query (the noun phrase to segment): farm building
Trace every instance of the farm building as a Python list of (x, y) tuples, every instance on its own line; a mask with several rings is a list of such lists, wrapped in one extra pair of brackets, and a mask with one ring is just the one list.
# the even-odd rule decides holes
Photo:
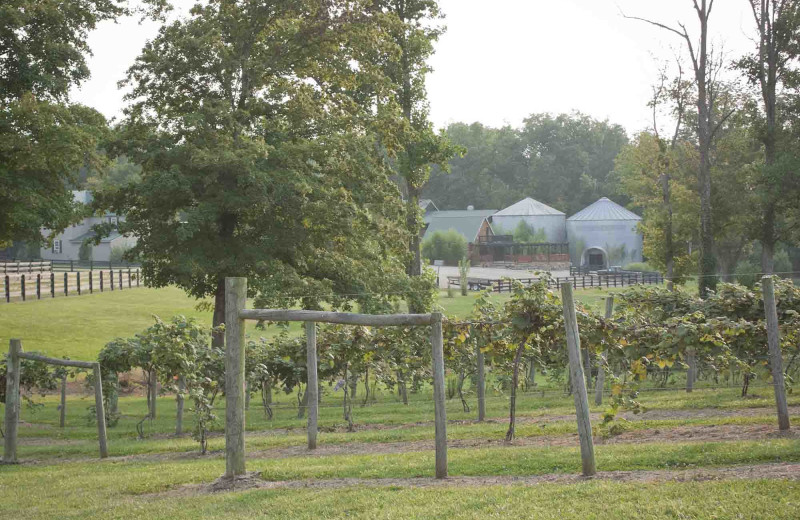
[(611, 266), (623, 266), (629, 263), (642, 261), (643, 238), (637, 227), (642, 218), (607, 198), (603, 197), (566, 220), (566, 230), (569, 243), (570, 259), (573, 266), (596, 268), (602, 269)]
[[(550, 206), (528, 197), (492, 215), (491, 223), (496, 234), (513, 234), (521, 222), (525, 222), (531, 230), (543, 234), (541, 242), (558, 243), (563, 243), (567, 242), (565, 222), (566, 215)], [(502, 228), (502, 233), (497, 230)]]
[[(115, 226), (125, 218), (112, 213), (107, 213), (101, 216), (92, 216), (67, 228), (64, 232), (54, 237), (50, 247), (41, 249), (40, 258), (47, 260), (81, 260), (81, 248), (86, 241), (95, 238), (95, 233), (91, 227), (101, 224), (110, 224)], [(137, 238), (132, 236), (124, 236), (114, 230), (106, 237), (102, 238), (98, 245), (84, 246), (86, 256), (85, 260), (102, 261), (110, 261), (112, 250), (117, 248), (123, 250), (132, 247), (136, 244)], [(92, 201), (92, 194), (87, 190), (72, 191), (74, 200), (80, 204), (89, 205)], [(50, 230), (42, 229), (42, 235), (48, 238), (51, 234)]]
[(454, 230), (463, 236), (468, 241), (468, 256), (474, 262), (481, 262), (480, 252), (477, 245), (493, 234), (488, 220), (497, 210), (479, 210), (469, 209), (465, 210), (434, 211), (425, 215), (424, 220), (426, 224), (423, 239), (438, 231)]

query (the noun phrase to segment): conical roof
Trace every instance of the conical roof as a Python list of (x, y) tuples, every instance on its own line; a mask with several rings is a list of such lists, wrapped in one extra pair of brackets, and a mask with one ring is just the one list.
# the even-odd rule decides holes
[(598, 221), (621, 220), (633, 220), (637, 221), (642, 220), (639, 216), (607, 198), (603, 197), (594, 203), (575, 214), (567, 219), (569, 221)]
[(531, 216), (554, 215), (565, 215), (565, 214), (543, 203), (529, 197), (524, 199), (494, 214), (493, 216)]

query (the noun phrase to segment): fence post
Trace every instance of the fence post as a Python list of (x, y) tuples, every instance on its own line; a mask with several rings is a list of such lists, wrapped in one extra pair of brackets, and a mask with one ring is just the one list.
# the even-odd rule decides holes
[(778, 415), (779, 430), (784, 431), (790, 430), (790, 424), (785, 389), (782, 356), (780, 344), (780, 335), (773, 281), (773, 276), (763, 276), (762, 281), (762, 289), (767, 325), (767, 330), (770, 365), (773, 378), (773, 382)]
[(68, 296), (68, 272), (65, 272), (64, 275), (64, 295), (67, 296)]
[(76, 277), (77, 293), (80, 297), (81, 293), (81, 286), (80, 271), (78, 271), (76, 273)]
[(127, 271), (128, 277), (128, 287), (131, 288), (132, 288), (131, 274), (131, 270), (129, 267)]
[(447, 460), (447, 447), (446, 424), (444, 367), (443, 346), (442, 315), (438, 313), (432, 313), (431, 340), (433, 364), (435, 419), (435, 475), (437, 479), (446, 478), (448, 473)]
[(20, 277), (21, 285), (21, 293), (23, 302), (26, 301), (26, 295), (25, 278), (25, 274), (21, 274), (21, 279)]
[[(602, 352), (599, 357), (597, 377), (596, 379), (595, 398), (595, 405), (602, 405), (605, 377), (606, 352)], [(614, 299), (613, 295), (606, 298), (605, 315), (605, 320), (611, 320), (613, 313)]]
[(114, 289), (114, 274), (113, 269), (110, 269), (109, 272), (109, 285), (111, 290), (113, 291)]
[(55, 298), (55, 275), (52, 271), (50, 274), (50, 286), (51, 298)]
[(10, 279), (8, 275), (5, 275), (4, 280), (5, 298), (8, 304), (9, 302), (10, 304)]
[(317, 448), (318, 418), (318, 385), (316, 331), (316, 324), (313, 322), (306, 322), (305, 326), (306, 330), (307, 348), (307, 381), (306, 392), (308, 395), (307, 403), (308, 411), (307, 434), (308, 440), (308, 449), (312, 450)]
[(105, 411), (104, 407), (100, 363), (93, 363), (94, 386), (95, 394), (95, 403), (97, 422), (99, 446), (100, 458), (107, 458), (108, 454)]
[(67, 376), (66, 369), (62, 377), (61, 387), (60, 406), (60, 417), (59, 422), (60, 428), (65, 428), (66, 402), (66, 396)]
[(36, 292), (37, 300), (41, 300), (41, 274), (37, 274), (36, 283)]
[(102, 268), (99, 272), (99, 276), (100, 288), (101, 294), (104, 290), (104, 278)]
[(89, 289), (91, 295), (93, 292), (93, 279), (94, 275), (93, 270), (90, 269), (89, 274)]
[(3, 463), (17, 463), (17, 434), (20, 411), (20, 394), (19, 390), (20, 376), (20, 361), (19, 354), (22, 349), (20, 339), (11, 339), (9, 345), (9, 352), (7, 360), (6, 389), (4, 441)]
[(225, 356), (225, 372), (226, 416), (225, 428), (226, 448), (226, 477), (231, 478), (245, 474), (245, 446), (244, 442), (245, 430), (244, 397), (245, 367), (244, 347), (245, 339), (245, 330), (244, 321), (239, 316), (240, 311), (245, 308), (247, 291), (247, 278), (225, 278), (225, 337), (226, 341)]
[(477, 389), (478, 411), (478, 421), (481, 422), (485, 420), (485, 361), (484, 354), (476, 340), (477, 360)]
[(118, 269), (118, 277), (119, 289), (122, 290), (123, 290), (122, 270), (120, 269)]
[(140, 287), (141, 273), (141, 269), (137, 269), (136, 271), (137, 277), (137, 288)]
[(581, 451), (583, 476), (593, 476), (596, 472), (596, 467), (593, 444), (592, 429), (590, 420), (587, 390), (583, 383), (584, 379), (583, 367), (581, 362), (580, 339), (574, 302), (572, 286), (565, 283), (562, 287), (563, 310), (571, 378), (573, 382), (573, 389)]

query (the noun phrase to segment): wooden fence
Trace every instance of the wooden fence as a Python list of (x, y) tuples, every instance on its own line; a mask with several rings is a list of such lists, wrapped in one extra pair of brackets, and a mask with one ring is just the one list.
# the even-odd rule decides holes
[(141, 269), (129, 269), (95, 270), (88, 271), (4, 274), (3, 279), (3, 298), (5, 302), (34, 300), (64, 296), (75, 296), (100, 292), (137, 288), (142, 285)]
[(37, 272), (48, 272), (52, 270), (52, 262), (48, 261), (8, 261), (4, 262), (0, 262), (0, 271), (4, 274), (32, 273)]
[[(575, 289), (604, 288), (614, 288), (635, 285), (651, 285), (664, 283), (664, 277), (659, 273), (641, 273), (632, 272), (628, 273), (581, 275), (576, 275), (567, 277), (547, 278), (548, 289), (560, 289), (562, 285), (569, 284)], [(469, 290), (491, 290), (495, 292), (511, 292), (514, 282), (510, 279), (468, 278), (467, 282)], [(520, 278), (515, 280), (526, 286), (539, 282), (542, 278)], [(448, 278), (449, 286), (460, 287), (460, 277), (452, 276)]]

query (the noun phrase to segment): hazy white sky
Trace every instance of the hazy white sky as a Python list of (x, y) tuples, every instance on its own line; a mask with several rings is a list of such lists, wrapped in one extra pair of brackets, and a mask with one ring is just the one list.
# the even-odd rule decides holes
[[(630, 132), (644, 129), (649, 123), (646, 105), (658, 68), (657, 61), (668, 59), (683, 48), (677, 36), (643, 23), (624, 19), (619, 11), (671, 23), (682, 19), (692, 31), (698, 24), (690, 0), (439, 0), (446, 15), (447, 32), (440, 40), (431, 64), (435, 70), (427, 80), (432, 119), (438, 127), (456, 121), (470, 122), (479, 121), (489, 125), (518, 124), (530, 113), (580, 111), (621, 124)], [(89, 62), (93, 77), (73, 94), (73, 99), (94, 107), (109, 117), (120, 116), (123, 94), (115, 87), (148, 38), (155, 36), (158, 25), (150, 22), (141, 25), (133, 18), (116, 24), (105, 23), (89, 36), (94, 55)], [(716, 0), (709, 28), (715, 44), (723, 47), (732, 59), (750, 50), (753, 21), (747, 0)], [(191, 6), (192, 0), (177, 0)]]

